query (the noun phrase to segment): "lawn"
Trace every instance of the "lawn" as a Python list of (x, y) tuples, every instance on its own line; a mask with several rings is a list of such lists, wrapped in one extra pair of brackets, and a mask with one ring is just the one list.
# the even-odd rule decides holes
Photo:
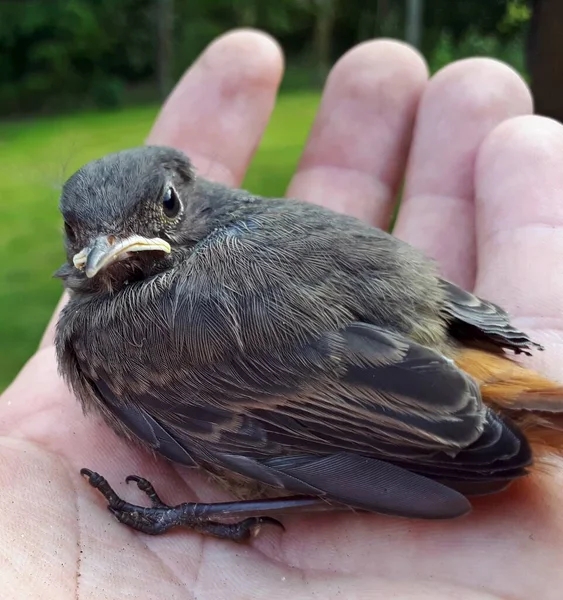
[[(5, 387), (36, 348), (46, 324), (61, 293), (61, 283), (50, 276), (62, 262), (61, 223), (57, 206), (61, 184), (77, 168), (89, 160), (109, 152), (142, 144), (157, 113), (157, 107), (152, 106), (107, 113), (92, 113), (14, 123), (0, 123), (0, 389)], [(315, 92), (299, 92), (282, 95), (244, 185), (255, 192), (268, 195), (282, 195), (296, 164), (316, 111), (319, 98)]]

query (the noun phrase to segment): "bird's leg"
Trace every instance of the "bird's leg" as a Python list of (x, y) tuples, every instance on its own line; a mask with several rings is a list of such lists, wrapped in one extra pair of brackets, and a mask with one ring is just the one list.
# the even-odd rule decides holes
[[(138, 506), (122, 500), (111, 487), (104, 477), (88, 469), (82, 469), (81, 474), (88, 478), (90, 485), (98, 490), (107, 500), (109, 509), (118, 521), (146, 534), (155, 535), (164, 533), (173, 527), (182, 526), (203, 534), (239, 542), (244, 542), (257, 535), (262, 525), (271, 524), (284, 528), (281, 522), (263, 513), (283, 514), (335, 509), (318, 498), (302, 496), (259, 500), (208, 504), (200, 503), (184, 503), (174, 506), (169, 506), (162, 501), (148, 480), (137, 476), (127, 476), (126, 482), (134, 481), (140, 490), (146, 493), (151, 502), (151, 507)], [(246, 516), (243, 520), (232, 523), (224, 523), (219, 520), (237, 517)]]

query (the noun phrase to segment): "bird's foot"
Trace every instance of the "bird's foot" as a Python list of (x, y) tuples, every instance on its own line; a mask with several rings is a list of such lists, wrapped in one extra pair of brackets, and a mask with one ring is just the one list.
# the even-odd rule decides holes
[(150, 535), (156, 535), (164, 533), (174, 527), (183, 526), (202, 534), (238, 542), (244, 542), (257, 535), (264, 524), (270, 524), (278, 526), (284, 529), (282, 523), (270, 517), (262, 516), (253, 516), (234, 523), (223, 523), (210, 519), (210, 513), (219, 514), (224, 517), (229, 517), (228, 510), (216, 511), (215, 507), (226, 506), (235, 506), (239, 503), (210, 504), (196, 503), (184, 503), (174, 506), (169, 506), (162, 501), (149, 481), (137, 476), (127, 476), (126, 483), (134, 481), (139, 489), (147, 495), (151, 502), (151, 507), (145, 507), (132, 504), (121, 499), (111, 487), (105, 478), (97, 473), (85, 468), (79, 472), (88, 479), (91, 486), (97, 489), (106, 499), (108, 503), (108, 510), (122, 523), (134, 529)]

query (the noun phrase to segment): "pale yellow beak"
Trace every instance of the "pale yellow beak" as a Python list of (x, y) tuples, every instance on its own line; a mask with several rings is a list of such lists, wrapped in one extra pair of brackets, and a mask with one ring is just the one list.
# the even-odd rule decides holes
[(112, 263), (125, 259), (131, 253), (145, 251), (157, 251), (167, 253), (171, 253), (171, 248), (167, 241), (157, 238), (151, 239), (136, 235), (131, 236), (121, 240), (112, 235), (97, 237), (91, 245), (83, 249), (73, 257), (74, 266), (79, 269), (84, 269), (87, 277), (92, 278), (100, 271)]

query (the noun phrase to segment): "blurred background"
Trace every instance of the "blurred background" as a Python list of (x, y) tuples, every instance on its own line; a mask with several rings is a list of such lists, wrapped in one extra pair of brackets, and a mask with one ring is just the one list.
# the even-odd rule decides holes
[(331, 65), (353, 45), (374, 37), (390, 37), (409, 41), (422, 51), (433, 73), (453, 60), (471, 56), (488, 56), (503, 60), (520, 72), (533, 87), (537, 112), (557, 118), (563, 117), (563, 0), (271, 0), (0, 0), (0, 389), (4, 388), (35, 349), (61, 292), (60, 282), (50, 277), (63, 260), (60, 221), (57, 208), (60, 186), (75, 169), (92, 158), (144, 142), (160, 103), (185, 70), (212, 39), (234, 27), (257, 27), (275, 35), (285, 50), (287, 65), (281, 98), (244, 186), (259, 194), (283, 195), (297, 161), (319, 102), (321, 86)]

